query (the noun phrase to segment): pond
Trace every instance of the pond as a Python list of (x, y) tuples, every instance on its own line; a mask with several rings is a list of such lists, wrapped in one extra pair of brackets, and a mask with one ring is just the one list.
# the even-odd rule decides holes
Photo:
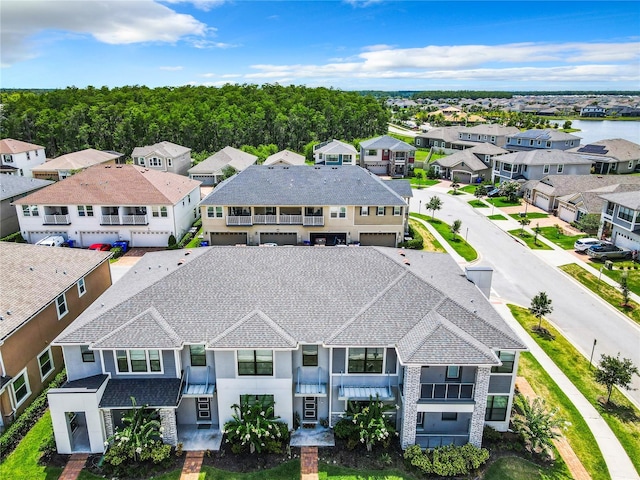
[[(640, 121), (623, 121), (601, 120), (572, 120), (572, 128), (581, 129), (573, 134), (582, 138), (581, 144), (585, 145), (591, 143), (601, 140), (608, 139), (621, 138), (636, 143), (640, 143)], [(554, 121), (561, 126), (565, 123), (562, 121)]]

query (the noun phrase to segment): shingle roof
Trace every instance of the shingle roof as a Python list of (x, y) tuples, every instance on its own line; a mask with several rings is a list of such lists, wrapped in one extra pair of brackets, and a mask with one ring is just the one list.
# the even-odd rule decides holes
[(564, 141), (571, 140), (579, 140), (582, 138), (577, 136), (556, 130), (552, 129), (531, 129), (508, 136), (511, 138), (518, 138), (538, 140)]
[(38, 172), (42, 172), (58, 170), (70, 170), (83, 169), (95, 165), (115, 160), (123, 156), (123, 154), (103, 151), (90, 148), (57, 157), (48, 161), (43, 164), (33, 167), (31, 171)]
[(416, 150), (416, 147), (388, 135), (384, 135), (382, 136), (360, 142), (361, 148), (368, 149), (387, 149), (393, 151), (412, 151)]
[(475, 144), (475, 142), (468, 141), (463, 143), (459, 138), (459, 133), (460, 127), (440, 127), (428, 131), (428, 132), (418, 135), (419, 138), (434, 139), (443, 140), (449, 143), (456, 143)]
[(135, 398), (136, 406), (163, 407), (176, 407), (179, 396), (181, 383), (181, 378), (158, 378), (154, 379), (144, 378), (138, 379), (110, 379), (105, 389), (99, 404), (99, 408), (131, 408), (132, 404), (131, 397)]
[(94, 348), (128, 348), (132, 347), (143, 348), (152, 348), (173, 349), (181, 347), (181, 340), (171, 327), (153, 307), (151, 307), (98, 340), (94, 344)]
[(590, 191), (613, 185), (624, 184), (635, 184), (640, 185), (640, 177), (628, 175), (549, 175), (540, 180), (532, 181), (531, 185), (541, 192), (549, 195), (558, 197), (576, 193)]
[(21, 153), (45, 148), (42, 146), (33, 144), (25, 142), (18, 140), (8, 138), (0, 140), (0, 154), (10, 154)]
[(53, 183), (52, 181), (14, 175), (2, 175), (0, 178), (0, 200), (4, 200), (10, 198), (44, 187)]
[(444, 167), (450, 168), (463, 163), (473, 171), (481, 171), (490, 168), (490, 166), (484, 163), (472, 152), (473, 148), (471, 149), (466, 149), (444, 157), (437, 159), (434, 163)]
[[(451, 351), (447, 343), (430, 343), (428, 350), (433, 357), (455, 358), (455, 364), (498, 364), (490, 349), (523, 349), (524, 345), (506, 324), (476, 287), (463, 277), (451, 258), (444, 254), (405, 251), (401, 257), (396, 249), (377, 247), (321, 248), (299, 247), (279, 247), (270, 249), (231, 247), (203, 247), (195, 250), (181, 267), (175, 267), (179, 252), (160, 252), (146, 255), (118, 282), (107, 291), (55, 340), (57, 344), (76, 343), (93, 344), (128, 322), (153, 308), (184, 344), (205, 342), (210, 348), (295, 348), (298, 342), (337, 345), (399, 346), (402, 358), (425, 358), (427, 351), (411, 347), (420, 324), (430, 313), (445, 327), (447, 339), (455, 338), (458, 346)], [(137, 335), (128, 340), (128, 348), (150, 348), (148, 341), (155, 335), (141, 335), (141, 345), (135, 345)], [(402, 263), (405, 258), (410, 259), (410, 267)]]
[(173, 205), (199, 186), (200, 182), (173, 173), (157, 171), (129, 164), (127, 165), (96, 165), (16, 201), (15, 204), (52, 205), (121, 205), (125, 206), (150, 205)]
[[(590, 158), (598, 158), (602, 159), (602, 157), (609, 158), (619, 161), (628, 161), (640, 159), (640, 144), (635, 143), (627, 140), (626, 139), (607, 139), (594, 142), (567, 150), (567, 152), (578, 154)], [(603, 147), (601, 148), (593, 148), (596, 147)]]
[(504, 155), (499, 158), (501, 162), (509, 163), (519, 165), (543, 165), (547, 164), (552, 165), (562, 164), (567, 165), (590, 164), (593, 162), (584, 159), (579, 156), (568, 153), (566, 151), (554, 149), (532, 149), (534, 150), (521, 151)]
[(357, 151), (353, 145), (334, 139), (321, 147), (317, 148), (314, 153), (327, 153), (338, 154), (343, 153), (357, 155)]
[(110, 257), (110, 252), (100, 252), (78, 249), (44, 247), (36, 245), (0, 242), (0, 312), (0, 340), (5, 338), (44, 307), (53, 301), (62, 293)]
[(155, 153), (161, 156), (173, 158), (191, 151), (191, 149), (186, 147), (175, 144), (167, 141), (163, 141), (152, 145), (139, 147), (135, 147), (131, 155), (132, 157), (145, 156)]
[(392, 180), (383, 180), (384, 184), (386, 185), (399, 195), (404, 198), (409, 198), (413, 197), (411, 185), (409, 180), (403, 179), (394, 179)]
[(504, 126), (499, 124), (483, 124), (470, 127), (456, 127), (459, 132), (464, 133), (471, 133), (494, 136), (502, 136), (513, 135), (519, 132), (519, 128), (515, 127)]
[(206, 198), (201, 201), (201, 205), (293, 205), (297, 206), (312, 205), (384, 205), (388, 206), (407, 205), (405, 201), (384, 182), (364, 169), (356, 166), (348, 169), (328, 166), (273, 166), (269, 167), (255, 165), (248, 168), (218, 185)]
[(299, 154), (285, 149), (281, 151), (271, 155), (265, 159), (263, 165), (269, 165), (276, 164), (280, 162), (296, 166), (305, 164), (305, 157)]
[(634, 210), (640, 210), (640, 188), (634, 191), (620, 192), (601, 195), (601, 198), (607, 201), (615, 203)]
[(237, 171), (241, 171), (255, 163), (258, 157), (235, 148), (227, 146), (188, 170), (188, 174), (200, 174), (204, 173), (217, 174), (221, 174), (223, 169), (227, 166), (233, 167)]

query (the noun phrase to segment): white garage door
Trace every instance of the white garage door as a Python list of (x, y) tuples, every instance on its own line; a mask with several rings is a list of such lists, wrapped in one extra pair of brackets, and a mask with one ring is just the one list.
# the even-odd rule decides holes
[(549, 197), (546, 195), (539, 193), (537, 193), (535, 199), (534, 205), (546, 211), (549, 209)]
[(396, 247), (396, 234), (392, 233), (360, 233), (360, 244), (363, 246), (379, 246)]
[(27, 232), (27, 236), (25, 239), (30, 243), (34, 244), (46, 237), (52, 235), (62, 235), (66, 240), (67, 236), (67, 232), (57, 231), (33, 231), (31, 232)]
[(131, 247), (167, 247), (170, 234), (170, 232), (139, 231), (138, 231), (132, 231), (131, 236)]
[(84, 247), (88, 247), (95, 243), (107, 243), (111, 244), (114, 242), (119, 240), (119, 236), (117, 232), (109, 231), (93, 231), (89, 232), (79, 232), (79, 236), (80, 246)]
[(618, 232), (615, 236), (614, 243), (618, 246), (623, 248), (627, 248), (631, 250), (640, 250), (640, 240), (635, 240), (632, 238), (630, 238), (630, 235)]
[(387, 167), (383, 165), (384, 166), (375, 166), (371, 165), (366, 167), (369, 171), (375, 174), (380, 175), (386, 175), (387, 173)]
[(558, 216), (560, 219), (569, 223), (574, 221), (576, 217), (576, 212), (572, 209), (565, 206), (560, 206), (558, 210)]

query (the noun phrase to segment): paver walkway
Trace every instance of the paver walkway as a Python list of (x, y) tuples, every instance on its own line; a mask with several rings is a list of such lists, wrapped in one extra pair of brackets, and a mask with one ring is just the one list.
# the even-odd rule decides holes
[[(567, 466), (574, 480), (591, 480), (590, 476), (564, 436), (558, 438), (553, 440), (554, 445)], [(538, 397), (538, 396), (524, 377), (516, 377), (516, 387), (522, 395), (531, 399)]]
[(301, 480), (318, 480), (319, 477), (318, 472), (318, 446), (303, 446), (301, 449)]
[(72, 454), (59, 479), (60, 480), (76, 480), (83, 469), (85, 465), (89, 455), (85, 453), (75, 453), (77, 454)]
[(201, 468), (205, 452), (201, 450), (199, 451), (190, 451), (186, 453), (185, 460), (180, 478), (180, 480), (198, 480), (199, 475)]

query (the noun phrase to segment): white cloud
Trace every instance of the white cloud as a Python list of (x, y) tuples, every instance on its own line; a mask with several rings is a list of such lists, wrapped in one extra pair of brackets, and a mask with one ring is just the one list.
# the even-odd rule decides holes
[(196, 48), (201, 49), (216, 48), (220, 49), (235, 48), (240, 46), (240, 45), (221, 42), (216, 42), (208, 40), (202, 39), (193, 40), (192, 45)]
[[(37, 46), (34, 36), (41, 33), (64, 32), (91, 36), (100, 42), (110, 44), (127, 44), (149, 42), (175, 43), (180, 40), (204, 37), (215, 31), (190, 15), (180, 14), (163, 5), (150, 0), (125, 1), (121, 0), (4, 0), (0, 3), (2, 55), (3, 64), (8, 65), (37, 56)], [(42, 35), (38, 35), (39, 42), (43, 42)]]
[(381, 3), (383, 0), (343, 0), (344, 2), (345, 3), (350, 5), (354, 7), (366, 7), (377, 4)]
[(193, 4), (195, 8), (204, 11), (209, 11), (214, 8), (218, 7), (224, 4), (226, 0), (163, 0), (165, 3), (172, 4), (186, 3)]
[(179, 71), (183, 70), (184, 67), (182, 66), (162, 66), (158, 69), (165, 71)]

